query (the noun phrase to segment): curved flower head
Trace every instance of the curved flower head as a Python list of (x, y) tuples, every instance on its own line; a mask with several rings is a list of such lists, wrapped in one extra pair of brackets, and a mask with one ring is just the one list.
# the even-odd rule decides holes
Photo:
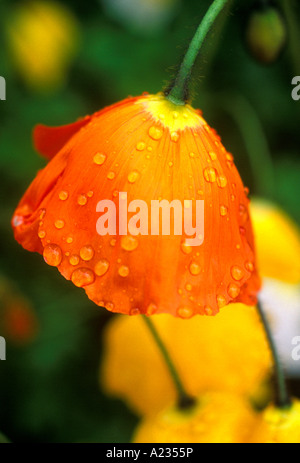
[(197, 405), (193, 408), (186, 410), (179, 410), (174, 407), (167, 408), (156, 416), (144, 419), (138, 427), (135, 434), (133, 442), (136, 443), (245, 443), (249, 438), (256, 422), (256, 415), (246, 401), (239, 397), (228, 393), (211, 393), (200, 397)]
[[(224, 391), (257, 399), (258, 389), (269, 374), (272, 365), (271, 356), (259, 318), (255, 308), (233, 303), (230, 307), (225, 307), (216, 318), (206, 317), (194, 317), (189, 320), (183, 320), (166, 315), (154, 316), (152, 320), (172, 357), (188, 393), (192, 396), (197, 396), (206, 391)], [(121, 316), (113, 319), (106, 329), (104, 341), (104, 355), (101, 367), (101, 384), (107, 394), (123, 399), (132, 410), (140, 415), (149, 415), (162, 410), (176, 400), (176, 390), (161, 355), (141, 317), (125, 317)], [(127, 373), (120, 376), (120, 370)]]
[[(216, 132), (207, 125), (200, 112), (187, 105), (181, 106), (175, 105), (162, 96), (145, 95), (123, 101), (72, 125), (60, 128), (36, 127), (35, 140), (37, 149), (51, 159), (46, 168), (39, 173), (21, 200), (12, 221), (16, 238), (26, 249), (41, 253), (48, 264), (57, 267), (63, 276), (85, 290), (90, 299), (109, 310), (126, 314), (138, 314), (169, 313), (184, 318), (199, 314), (214, 315), (229, 302), (236, 301), (253, 304), (260, 282), (256, 272), (253, 236), (248, 206), (249, 201), (231, 154), (227, 152)], [(100, 237), (97, 224), (104, 221), (99, 201), (111, 201), (117, 212), (126, 199), (128, 206), (128, 227), (122, 236), (120, 222), (117, 218), (112, 232)], [(152, 200), (179, 201), (183, 216), (170, 215), (170, 235), (152, 231), (158, 223), (152, 223)], [(196, 199), (204, 201), (204, 236), (195, 236), (203, 244), (194, 246), (190, 244), (191, 234), (186, 231), (183, 221), (185, 214), (196, 222), (196, 208), (191, 206)], [(146, 205), (146, 215), (139, 215), (141, 208), (136, 207), (136, 199)], [(175, 227), (179, 225), (182, 233), (176, 234)]]
[(277, 444), (300, 443), (300, 401), (295, 399), (294, 399), (291, 407), (286, 409), (280, 409), (273, 405), (269, 406), (261, 415), (250, 442), (257, 443), (268, 443)]

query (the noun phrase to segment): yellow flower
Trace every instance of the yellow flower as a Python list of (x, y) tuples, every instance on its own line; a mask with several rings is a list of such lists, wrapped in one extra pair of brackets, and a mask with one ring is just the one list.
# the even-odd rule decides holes
[(285, 409), (280, 409), (273, 405), (269, 406), (262, 414), (258, 422), (251, 440), (252, 443), (278, 443), (282, 444), (293, 443), (300, 443), (300, 401), (295, 399), (292, 404), (291, 408)]
[[(263, 331), (255, 309), (241, 304), (232, 304), (222, 309), (218, 317), (194, 317), (189, 320), (181, 320), (168, 315), (151, 316), (153, 321), (173, 358), (185, 387), (190, 394), (196, 396), (205, 391), (229, 391), (249, 396), (253, 394), (270, 371), (271, 359)], [(159, 351), (148, 330), (142, 317), (117, 316), (113, 319), (107, 329), (105, 337), (105, 352), (101, 372), (102, 383), (106, 392), (111, 395), (122, 398), (136, 412), (141, 415), (155, 413), (175, 401), (176, 392), (168, 371)]]
[(137, 428), (133, 442), (136, 443), (243, 443), (249, 440), (251, 434), (256, 423), (257, 417), (246, 401), (238, 396), (226, 393), (210, 393), (200, 397), (196, 406), (186, 410), (180, 410), (174, 407), (167, 408), (154, 417), (146, 417)]
[(7, 25), (7, 30), (8, 42), (12, 59), (19, 72), (29, 87), (40, 90), (47, 90), (55, 88), (61, 85), (65, 79), (65, 75), (76, 48), (78, 37), (78, 27), (77, 22), (73, 15), (67, 8), (60, 4), (50, 1), (38, 1), (34, 0), (29, 2), (25, 2), (19, 5), (13, 10), (12, 15)]
[(253, 200), (250, 206), (255, 237), (258, 263), (258, 267), (262, 276), (276, 279), (295, 284), (300, 283), (300, 231), (296, 224), (281, 210), (276, 206), (266, 201), (260, 200)]

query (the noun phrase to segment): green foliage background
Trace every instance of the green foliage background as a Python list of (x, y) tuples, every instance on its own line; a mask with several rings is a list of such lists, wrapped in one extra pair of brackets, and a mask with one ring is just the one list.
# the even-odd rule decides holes
[[(28, 185), (45, 162), (33, 151), (31, 136), (32, 127), (39, 122), (51, 125), (58, 125), (71, 122), (84, 115), (131, 95), (140, 95), (143, 91), (158, 92), (172, 76), (191, 37), (202, 16), (211, 2), (207, 0), (183, 0), (170, 23), (155, 33), (144, 34), (107, 15), (99, 1), (68, 0), (61, 3), (69, 6), (78, 19), (81, 30), (80, 48), (69, 72), (66, 85), (60, 90), (44, 95), (28, 90), (13, 67), (4, 35), (4, 31), (12, 8), (19, 2), (15, 0), (3, 0), (0, 6), (1, 41), (0, 52), (0, 75), (5, 77), (7, 84), (7, 102), (0, 101), (0, 274), (13, 282), (32, 303), (39, 322), (39, 334), (34, 342), (22, 348), (8, 342), (7, 362), (0, 362), (0, 430), (14, 442), (125, 442), (129, 440), (137, 420), (121, 402), (109, 399), (100, 390), (98, 372), (102, 349), (102, 330), (110, 316), (89, 302), (83, 292), (74, 288), (59, 276), (58, 272), (44, 265), (40, 256), (27, 253), (14, 241), (10, 221), (14, 209)], [(253, 194), (269, 197), (282, 206), (300, 224), (300, 159), (299, 155), (300, 135), (299, 127), (300, 103), (291, 99), (291, 77), (300, 74), (298, 53), (300, 29), (298, 2), (286, 1), (294, 10), (289, 27), (289, 44), (276, 64), (269, 66), (263, 66), (254, 62), (247, 52), (243, 38), (246, 11), (253, 1), (244, 2), (236, 1), (225, 27), (220, 24), (211, 36), (194, 72), (194, 106), (200, 107), (209, 123), (218, 130), (225, 144), (233, 153), (243, 178)], [(261, 150), (261, 136), (267, 143), (271, 154), (274, 182), (272, 186)]]

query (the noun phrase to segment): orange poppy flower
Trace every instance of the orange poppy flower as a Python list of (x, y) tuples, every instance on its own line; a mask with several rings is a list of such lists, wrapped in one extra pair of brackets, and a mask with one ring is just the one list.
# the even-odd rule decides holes
[[(130, 314), (170, 313), (186, 319), (196, 314), (215, 315), (220, 308), (233, 301), (254, 305), (260, 281), (255, 269), (254, 243), (246, 191), (233, 161), (233, 156), (224, 148), (218, 135), (204, 120), (200, 112), (187, 105), (180, 106), (172, 103), (162, 95), (145, 95), (129, 98), (71, 125), (59, 128), (37, 127), (34, 133), (35, 147), (51, 161), (37, 176), (23, 197), (12, 220), (16, 239), (24, 248), (41, 253), (48, 264), (57, 267), (63, 276), (85, 290), (90, 299), (111, 311)], [(98, 234), (96, 228), (100, 214), (96, 211), (99, 201), (110, 200), (118, 207), (121, 192), (127, 194), (128, 203), (138, 199), (150, 206), (152, 200), (185, 201), (204, 200), (204, 242), (198, 246), (190, 246), (185, 230), (181, 236), (171, 232), (169, 236), (159, 235), (122, 235), (118, 229), (114, 236)], [(192, 207), (192, 217), (195, 221), (196, 211)]]

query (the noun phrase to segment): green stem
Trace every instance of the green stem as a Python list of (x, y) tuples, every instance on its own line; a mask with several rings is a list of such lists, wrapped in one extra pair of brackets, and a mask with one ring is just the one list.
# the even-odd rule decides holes
[(190, 408), (195, 402), (193, 398), (189, 396), (184, 387), (177, 370), (164, 343), (161, 338), (154, 324), (151, 319), (147, 316), (142, 316), (157, 345), (163, 357), (169, 372), (171, 376), (178, 395), (178, 407), (182, 409)]
[(174, 83), (166, 93), (169, 100), (178, 105), (185, 105), (188, 99), (187, 95), (188, 93), (188, 85), (191, 75), (191, 73), (197, 57), (204, 43), (206, 38), (219, 15), (231, 0), (215, 0), (209, 8), (200, 25), (197, 30), (195, 35), (190, 44)]
[(272, 355), (274, 363), (274, 371), (276, 379), (277, 384), (276, 399), (276, 404), (280, 409), (289, 408), (291, 405), (291, 399), (288, 390), (284, 372), (276, 345), (266, 316), (264, 310), (260, 301), (258, 301), (257, 308), (260, 317), (264, 328), (269, 345)]

